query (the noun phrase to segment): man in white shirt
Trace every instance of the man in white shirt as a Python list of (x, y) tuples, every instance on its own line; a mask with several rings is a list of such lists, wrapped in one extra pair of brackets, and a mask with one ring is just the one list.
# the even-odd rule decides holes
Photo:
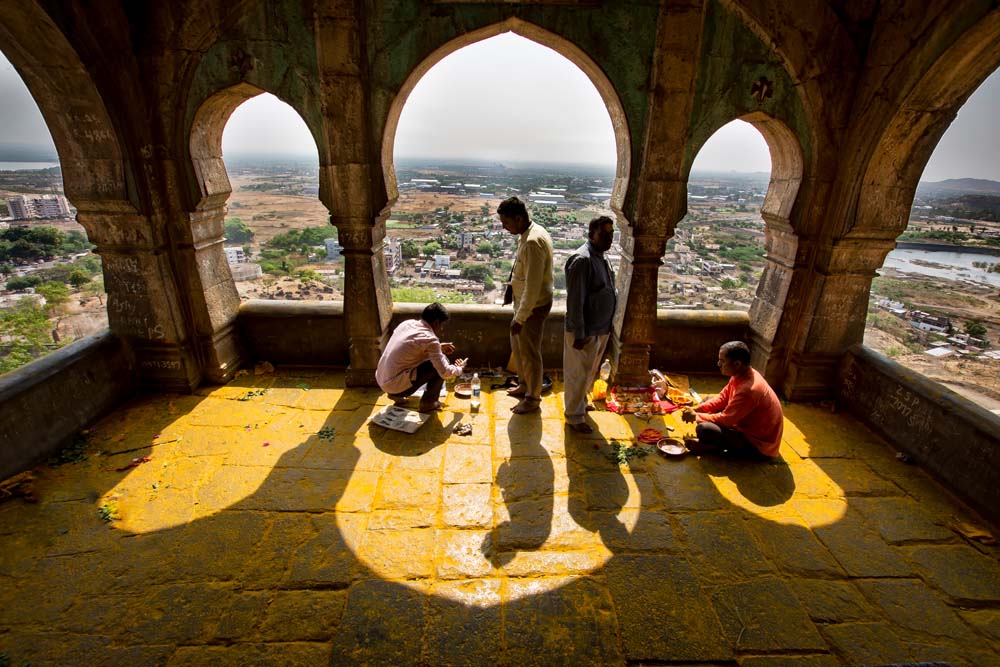
[(511, 410), (517, 414), (537, 412), (540, 408), (543, 374), (543, 366), (541, 346), (544, 321), (551, 309), (553, 296), (553, 248), (550, 236), (545, 229), (530, 220), (524, 203), (516, 197), (510, 197), (499, 205), (497, 212), (505, 231), (519, 237), (511, 278), (514, 309), (514, 315), (510, 328), (511, 345), (520, 384), (508, 393), (521, 399)]
[(421, 412), (430, 412), (440, 409), (441, 405), (438, 399), (444, 380), (461, 374), (467, 360), (458, 358), (452, 365), (446, 355), (454, 353), (454, 344), (440, 342), (439, 337), (443, 332), (449, 317), (447, 310), (440, 303), (432, 303), (425, 308), (420, 319), (407, 320), (397, 327), (385, 347), (376, 370), (376, 380), (381, 388), (399, 405), (405, 404), (407, 398), (423, 385), (427, 385), (418, 407)]

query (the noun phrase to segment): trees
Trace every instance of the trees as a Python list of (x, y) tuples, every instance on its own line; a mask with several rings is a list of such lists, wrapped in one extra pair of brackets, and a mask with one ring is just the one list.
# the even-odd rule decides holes
[(487, 264), (472, 264), (462, 268), (461, 273), (461, 277), (466, 279), (483, 282), (487, 277), (491, 277), (491, 272)]
[(238, 217), (234, 217), (226, 220), (224, 224), (224, 235), (227, 242), (234, 243), (246, 243), (252, 241), (255, 232)]
[(420, 256), (420, 247), (416, 241), (410, 240), (404, 240), (401, 244), (401, 254), (404, 259), (414, 258)]
[(46, 315), (50, 318), (56, 318), (52, 325), (51, 337), (53, 342), (60, 343), (58, 328), (62, 318), (66, 313), (65, 307), (69, 299), (69, 291), (65, 284), (58, 282), (48, 282), (36, 287), (36, 292), (45, 298), (46, 302), (44, 310)]
[(51, 343), (49, 324), (44, 310), (35, 300), (26, 297), (16, 302), (13, 306), (0, 311), (0, 338), (6, 341), (9, 346), (9, 352), (0, 358), (0, 373), (6, 373), (45, 354), (47, 344)]
[(981, 338), (988, 332), (987, 328), (978, 320), (970, 320), (965, 323), (964, 330), (968, 335)]
[(442, 248), (441, 244), (435, 241), (431, 241), (422, 245), (422, 253), (424, 256), (431, 257), (437, 254), (439, 254)]
[(41, 283), (41, 279), (36, 276), (17, 276), (7, 280), (6, 287), (8, 290), (17, 291), (35, 287)]

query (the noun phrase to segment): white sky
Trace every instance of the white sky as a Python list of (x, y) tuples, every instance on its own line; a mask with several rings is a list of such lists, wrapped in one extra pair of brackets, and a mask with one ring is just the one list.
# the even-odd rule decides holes
[[(512, 163), (536, 161), (612, 165), (616, 156), (609, 114), (592, 83), (574, 64), (555, 52), (510, 32), (472, 45), (444, 58), (417, 83), (402, 112), (395, 141), (396, 157), (471, 158)], [(995, 120), (1000, 106), (1000, 74), (998, 70), (971, 97), (937, 147), (922, 177), (925, 181), (970, 177), (1000, 180), (1000, 139)], [(315, 144), (302, 119), (291, 108), (270, 95), (262, 95), (241, 105), (233, 114), (223, 136), (224, 153), (316, 154)], [(54, 148), (41, 114), (14, 68), (0, 54), (0, 143)], [(715, 133), (698, 154), (693, 169), (709, 171), (769, 171), (770, 157), (762, 137), (749, 125), (736, 120)]]

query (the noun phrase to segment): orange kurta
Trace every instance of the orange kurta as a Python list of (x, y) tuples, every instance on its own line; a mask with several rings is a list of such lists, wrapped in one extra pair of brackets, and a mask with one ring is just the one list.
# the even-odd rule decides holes
[(783, 431), (783, 413), (779, 399), (763, 377), (756, 370), (751, 368), (749, 373), (739, 377), (733, 376), (720, 394), (702, 404), (696, 409), (698, 422), (711, 422), (738, 430), (765, 456), (777, 456)]

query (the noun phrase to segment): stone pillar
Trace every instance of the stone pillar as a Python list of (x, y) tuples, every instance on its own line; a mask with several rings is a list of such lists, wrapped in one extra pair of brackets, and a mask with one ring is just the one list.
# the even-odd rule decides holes
[(372, 386), (376, 385), (374, 375), (381, 352), (382, 338), (392, 314), (391, 294), (384, 259), (385, 218), (388, 214), (388, 206), (378, 216), (371, 214), (371, 174), (380, 172), (366, 165), (342, 164), (320, 166), (320, 196), (332, 212), (331, 223), (337, 227), (339, 240), (345, 260), (344, 311), (346, 333), (349, 343), (350, 364), (345, 379), (348, 386)]
[(188, 215), (175, 251), (180, 280), (188, 296), (196, 348), (201, 356), (203, 379), (217, 383), (227, 383), (234, 375), (243, 360), (235, 324), (240, 301), (224, 251), (224, 224), (226, 209), (224, 205), (200, 210)]
[(667, 236), (635, 234), (633, 229), (622, 229), (621, 241), (622, 249), (622, 263), (619, 273), (619, 291), (625, 306), (619, 325), (619, 353), (614, 374), (615, 382), (626, 385), (649, 383), (650, 346), (659, 343), (656, 339), (658, 274), (661, 265)]
[(196, 387), (201, 375), (198, 355), (185, 331), (182, 302), (179, 296), (168, 251), (153, 221), (148, 217), (137, 214), (132, 206), (124, 202), (117, 205), (105, 201), (96, 203), (92, 206), (78, 202), (78, 220), (87, 231), (89, 239), (98, 246), (95, 251), (102, 257), (110, 329), (129, 342), (136, 359), (137, 378), (140, 385), (154, 387), (162, 391), (189, 391)]
[(639, 191), (638, 213), (634, 225), (621, 230), (622, 264), (619, 271), (619, 287), (620, 299), (625, 306), (620, 321), (616, 323), (620, 346), (614, 377), (618, 384), (646, 384), (649, 380), (650, 347), (664, 342), (656, 339), (658, 276), (667, 240), (671, 237), (677, 221), (683, 216), (686, 205), (686, 187), (682, 181), (663, 180), (643, 183)]
[[(844, 238), (817, 246), (815, 269), (807, 276), (812, 282), (804, 292), (807, 296), (799, 309), (801, 320), (793, 325), (798, 329), (783, 382), (784, 395), (790, 400), (802, 401), (817, 400), (834, 397), (836, 390), (838, 365), (847, 349), (863, 340), (872, 278), (896, 243), (894, 239), (858, 238)], [(793, 326), (786, 318), (785, 326)]]
[(375, 386), (375, 370), (381, 354), (381, 342), (392, 313), (391, 296), (386, 270), (383, 251), (385, 231), (384, 221), (380, 220), (374, 224), (367, 218), (342, 218), (332, 220), (337, 227), (345, 261), (344, 308), (346, 333), (349, 341), (350, 364), (346, 374), (346, 385), (351, 386)]
[(757, 288), (756, 294), (749, 311), (751, 335), (752, 365), (770, 381), (774, 381), (780, 370), (780, 360), (773, 353), (773, 346), (778, 327), (781, 321), (790, 285), (792, 281), (799, 240), (786, 219), (762, 212), (765, 223), (765, 242), (766, 264)]

